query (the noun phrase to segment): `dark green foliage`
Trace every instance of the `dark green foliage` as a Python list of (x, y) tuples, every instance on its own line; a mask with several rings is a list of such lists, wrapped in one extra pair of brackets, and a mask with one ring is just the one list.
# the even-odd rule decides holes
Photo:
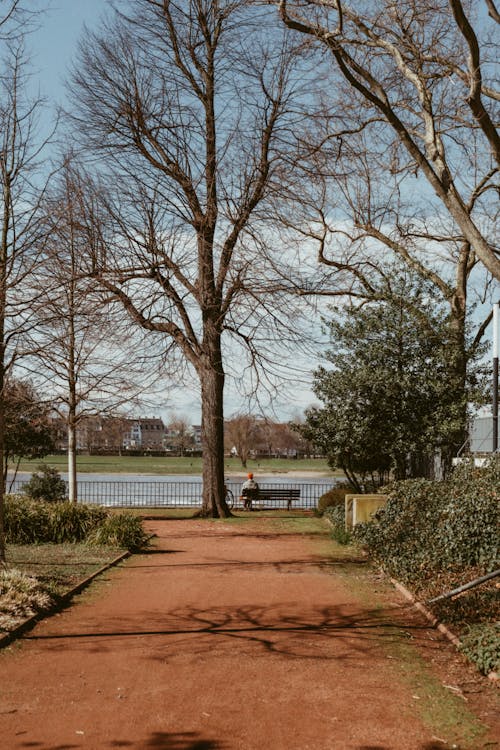
[[(371, 554), (391, 575), (409, 584), (418, 597), (425, 601), (471, 581), (499, 567), (500, 517), (500, 458), (493, 459), (487, 467), (478, 470), (470, 463), (466, 463), (455, 470), (447, 481), (408, 480), (396, 483), (390, 488), (386, 508), (377, 511), (377, 521), (355, 527), (353, 538), (365, 546)], [(466, 626), (463, 651), (485, 673), (498, 668), (500, 644), (498, 625), (493, 624), (498, 618), (498, 592), (492, 582), (470, 590), (456, 598), (448, 598), (431, 605), (435, 616), (460, 631)]]
[(42, 463), (38, 468), (38, 472), (33, 473), (31, 479), (23, 486), (23, 492), (29, 497), (36, 500), (42, 500), (48, 502), (57, 502), (64, 501), (66, 497), (66, 484), (56, 469)]
[(356, 527), (355, 535), (368, 549), (373, 556), (381, 561), (389, 572), (404, 581), (413, 582), (432, 575), (432, 571), (457, 569), (480, 565), (486, 572), (498, 565), (499, 541), (500, 460), (479, 471), (468, 465), (461, 467), (447, 481), (409, 480), (396, 483), (390, 488), (386, 508), (377, 512), (379, 523), (362, 524)]
[(121, 513), (108, 516), (93, 532), (88, 541), (93, 544), (114, 546), (127, 549), (133, 551), (141, 549), (146, 545), (147, 537), (139, 517), (126, 513)]
[(4, 470), (13, 459), (29, 458), (33, 459), (42, 458), (54, 450), (54, 436), (49, 421), (49, 406), (41, 400), (30, 382), (10, 379), (5, 386), (5, 425)]
[(500, 623), (497, 622), (487, 626), (476, 625), (469, 628), (467, 632), (462, 636), (462, 643), (461, 650), (466, 656), (476, 663), (480, 671), (485, 675), (491, 672), (500, 670)]
[(348, 486), (343, 485), (341, 486), (336, 486), (322, 495), (319, 499), (317, 507), (317, 511), (319, 515), (323, 515), (326, 509), (332, 506), (344, 505), (345, 501), (345, 494), (350, 491)]
[(46, 503), (35, 501), (23, 495), (6, 495), (5, 500), (5, 510), (4, 525), (7, 542), (18, 544), (40, 543), (50, 538), (52, 533), (51, 512), (52, 506)]
[(393, 476), (398, 479), (432, 475), (435, 451), (439, 449), (444, 457), (453, 456), (464, 440), (466, 421), (467, 383), (454, 382), (451, 365), (455, 358), (454, 345), (450, 339), (449, 321), (423, 283), (396, 270), (387, 289), (383, 290), (383, 298), (359, 308), (333, 310), (329, 323), (331, 346), (325, 357), (331, 367), (321, 367), (314, 373), (314, 391), (324, 407), (307, 410), (305, 425), (297, 427), (303, 436), (314, 443), (327, 457), (331, 468), (342, 468), (355, 492), (372, 491)]
[(84, 541), (96, 545), (110, 545), (135, 550), (144, 546), (146, 538), (140, 519), (129, 514), (111, 514), (99, 507), (66, 502), (54, 503), (31, 499), (24, 496), (14, 495), (6, 497), (5, 510), (5, 527), (7, 542), (13, 544), (72, 543)]

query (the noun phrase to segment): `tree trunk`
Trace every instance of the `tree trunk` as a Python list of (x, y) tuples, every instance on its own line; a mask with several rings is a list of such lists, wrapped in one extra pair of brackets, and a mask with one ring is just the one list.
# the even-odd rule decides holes
[(202, 434), (203, 456), (203, 496), (201, 516), (218, 518), (232, 516), (225, 501), (224, 483), (224, 439), (223, 406), (224, 373), (223, 371), (219, 337), (216, 343), (210, 347), (212, 354), (206, 367), (200, 371), (200, 376), (202, 396)]
[(74, 416), (70, 414), (68, 420), (68, 445), (67, 449), (68, 463), (68, 499), (70, 502), (77, 503), (78, 499), (77, 477), (76, 456), (76, 428)]
[(6, 483), (3, 468), (5, 448), (5, 417), (4, 394), (4, 376), (3, 369), (0, 364), (0, 459), (2, 470), (0, 473), (0, 565), (4, 564), (6, 560), (5, 525), (5, 491)]
[(449, 329), (450, 336), (448, 364), (450, 388), (457, 396), (460, 412), (458, 425), (447, 445), (441, 448), (443, 468), (445, 475), (449, 473), (452, 465), (452, 460), (465, 443), (468, 437), (468, 428), (466, 388), (467, 378), (466, 327), (466, 299), (465, 294), (457, 294), (453, 298)]

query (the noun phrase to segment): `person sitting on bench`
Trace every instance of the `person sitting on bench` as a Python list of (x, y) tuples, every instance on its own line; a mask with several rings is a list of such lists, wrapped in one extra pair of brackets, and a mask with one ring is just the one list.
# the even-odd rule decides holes
[(251, 510), (252, 506), (252, 501), (257, 498), (259, 490), (258, 483), (254, 481), (252, 472), (247, 475), (247, 480), (243, 484), (241, 490), (241, 497), (239, 498), (243, 500), (243, 507), (246, 509)]

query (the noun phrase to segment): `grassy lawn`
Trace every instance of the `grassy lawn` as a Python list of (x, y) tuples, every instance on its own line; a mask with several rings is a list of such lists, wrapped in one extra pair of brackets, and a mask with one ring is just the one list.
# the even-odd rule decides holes
[(84, 579), (114, 559), (125, 550), (109, 547), (91, 547), (84, 544), (41, 544), (39, 545), (7, 545), (7, 562), (10, 567), (18, 569), (27, 575), (34, 576), (40, 581), (45, 589), (54, 597), (60, 596)]
[[(82, 455), (77, 457), (77, 467), (79, 472), (98, 473), (118, 473), (168, 475), (201, 475), (202, 469), (202, 458), (183, 457), (121, 456), (94, 456)], [(267, 473), (292, 473), (313, 471), (325, 473), (326, 477), (338, 474), (330, 470), (325, 459), (279, 459), (253, 460), (249, 461), (246, 469), (241, 466), (241, 462), (234, 458), (225, 458), (225, 471), (229, 474), (244, 474), (248, 471)], [(42, 461), (64, 473), (67, 469), (67, 455), (51, 455), (42, 460), (23, 461), (20, 466), (20, 471), (34, 472)]]

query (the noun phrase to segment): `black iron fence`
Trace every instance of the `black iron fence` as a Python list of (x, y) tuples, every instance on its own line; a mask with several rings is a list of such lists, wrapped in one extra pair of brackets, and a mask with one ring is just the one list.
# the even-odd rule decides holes
[[(98, 480), (78, 480), (78, 501), (87, 504), (97, 504), (109, 507), (146, 507), (187, 508), (201, 505), (202, 493), (202, 485), (200, 481), (150, 480), (139, 481), (121, 480), (104, 481)], [(300, 489), (300, 498), (294, 501), (292, 507), (307, 509), (316, 507), (319, 497), (334, 486), (334, 482), (321, 482), (313, 483), (301, 482), (265, 483), (259, 483), (262, 490), (269, 489)], [(228, 481), (226, 485), (235, 498), (235, 508), (240, 507), (239, 499), (241, 483)], [(28, 480), (16, 480), (9, 492), (22, 492), (23, 486)], [(273, 501), (273, 507), (286, 507), (287, 499), (280, 501)]]

